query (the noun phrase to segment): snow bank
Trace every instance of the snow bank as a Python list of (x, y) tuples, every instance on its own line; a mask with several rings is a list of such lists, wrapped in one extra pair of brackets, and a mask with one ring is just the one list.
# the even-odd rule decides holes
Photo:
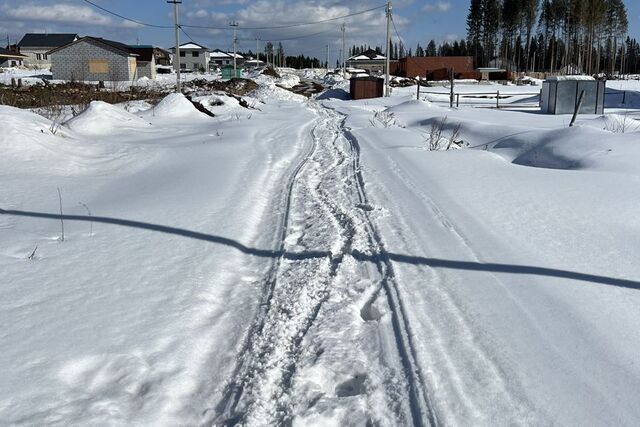
[[(82, 144), (77, 140), (73, 138), (74, 134), (64, 127), (30, 111), (7, 106), (0, 106), (0, 121), (2, 128), (0, 135), (0, 160), (5, 163), (0, 163), (0, 171), (6, 171), (6, 165), (11, 165), (11, 171), (33, 175), (56, 174), (63, 176), (70, 176), (83, 173), (88, 170), (96, 170), (96, 159), (110, 158), (110, 150), (95, 144)], [(4, 185), (0, 185), (0, 195), (4, 189), (11, 189), (11, 184), (4, 180)]]
[(287, 88), (291, 88), (299, 84), (300, 83), (300, 79), (301, 78), (296, 75), (292, 74), (284, 74), (277, 82), (277, 84), (283, 87)]
[(174, 93), (167, 96), (157, 105), (153, 109), (149, 110), (145, 113), (145, 116), (161, 117), (184, 118), (208, 118), (203, 113), (197, 110), (194, 106), (183, 94)]
[(606, 114), (583, 124), (616, 133), (625, 133), (640, 132), (640, 120), (635, 119), (624, 114)]
[(78, 134), (95, 136), (106, 135), (116, 133), (122, 133), (149, 128), (151, 124), (141, 118), (134, 115), (126, 111), (122, 108), (100, 101), (93, 101), (87, 110), (64, 124)]

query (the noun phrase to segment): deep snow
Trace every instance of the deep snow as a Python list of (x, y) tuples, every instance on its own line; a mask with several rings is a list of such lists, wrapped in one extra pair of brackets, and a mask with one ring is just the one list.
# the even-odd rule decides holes
[[(171, 95), (153, 109), (143, 103), (118, 106), (98, 103), (60, 127), (31, 112), (0, 106), (0, 293), (0, 364), (4, 367), (0, 389), (0, 420), (9, 425), (194, 425), (227, 423), (317, 425), (512, 425), (635, 425), (639, 423), (640, 286), (639, 156), (636, 92), (630, 92), (627, 104), (604, 116), (581, 116), (576, 127), (568, 129), (568, 117), (539, 115), (529, 109), (447, 108), (446, 87), (415, 101), (415, 87), (395, 89), (393, 98), (346, 102), (329, 95), (313, 102), (280, 88), (298, 77), (262, 78), (246, 109), (221, 92), (196, 98), (217, 115), (213, 119), (197, 111), (182, 95)], [(429, 151), (428, 134), (445, 119), (443, 139), (459, 126), (459, 150)], [(540, 87), (497, 86), (487, 89), (516, 94), (511, 101), (531, 98)], [(57, 188), (62, 195), (65, 241), (61, 241)], [(636, 81), (611, 85), (612, 90), (637, 90)], [(305, 71), (303, 78), (333, 79), (317, 71)]]

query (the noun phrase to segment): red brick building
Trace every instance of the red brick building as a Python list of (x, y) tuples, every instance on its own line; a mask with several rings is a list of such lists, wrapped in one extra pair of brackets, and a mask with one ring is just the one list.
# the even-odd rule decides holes
[[(473, 57), (467, 56), (454, 56), (452, 57), (408, 57), (400, 59), (398, 67), (397, 74), (404, 77), (414, 77), (419, 76), (425, 78), (431, 73), (436, 74), (442, 74), (443, 70), (445, 73), (445, 80), (449, 69), (453, 69), (457, 77), (461, 74), (464, 78), (465, 73), (474, 73), (474, 68)], [(441, 80), (441, 76), (438, 75), (434, 80)]]

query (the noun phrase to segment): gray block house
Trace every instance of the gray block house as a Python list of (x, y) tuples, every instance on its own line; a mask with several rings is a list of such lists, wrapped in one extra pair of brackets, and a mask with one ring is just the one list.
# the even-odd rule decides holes
[[(143, 71), (138, 69), (137, 58), (142, 56), (129, 46), (121, 43), (101, 38), (83, 37), (71, 43), (47, 52), (51, 59), (51, 68), (53, 80), (96, 81), (130, 81), (139, 77), (138, 73)], [(151, 52), (151, 61), (154, 56)]]
[(78, 35), (69, 33), (59, 34), (50, 34), (26, 33), (17, 45), (20, 53), (25, 56), (24, 63), (25, 66), (32, 66), (42, 68), (47, 68), (51, 66), (51, 61), (47, 53), (53, 49), (69, 44), (78, 39)]

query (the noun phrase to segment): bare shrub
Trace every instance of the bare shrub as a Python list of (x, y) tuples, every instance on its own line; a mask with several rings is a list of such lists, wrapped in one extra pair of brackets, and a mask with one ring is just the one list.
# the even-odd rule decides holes
[(463, 144), (463, 141), (459, 139), (461, 128), (461, 123), (459, 122), (451, 129), (447, 130), (447, 116), (445, 116), (431, 124), (428, 133), (424, 133), (423, 136), (426, 145), (429, 151), (444, 150), (450, 150), (454, 145), (460, 148)]
[(388, 128), (392, 126), (397, 125), (397, 120), (392, 112), (382, 111), (375, 111), (373, 117), (369, 120), (373, 127), (377, 127), (380, 125), (385, 128)]

